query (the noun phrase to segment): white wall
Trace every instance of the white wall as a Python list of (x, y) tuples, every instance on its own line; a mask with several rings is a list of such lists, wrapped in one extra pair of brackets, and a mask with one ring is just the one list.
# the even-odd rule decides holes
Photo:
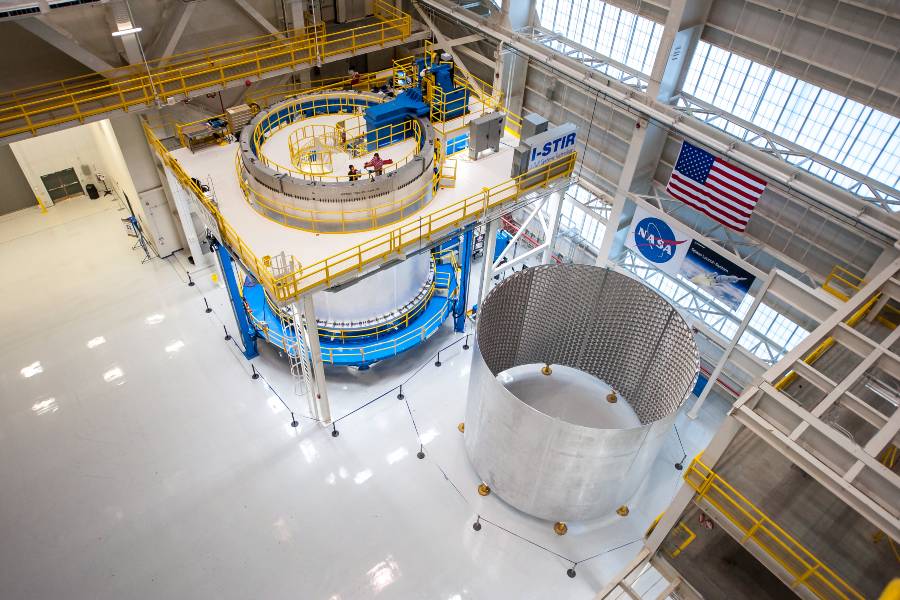
[[(83, 187), (96, 181), (92, 174), (99, 170), (106, 170), (105, 158), (108, 153), (104, 147), (100, 145), (92, 131), (101, 127), (99, 122), (76, 127), (12, 143), (10, 147), (20, 166), (34, 194), (47, 206), (53, 206), (40, 177), (47, 174), (70, 168), (74, 169)], [(82, 166), (87, 166), (91, 174), (85, 175)]]

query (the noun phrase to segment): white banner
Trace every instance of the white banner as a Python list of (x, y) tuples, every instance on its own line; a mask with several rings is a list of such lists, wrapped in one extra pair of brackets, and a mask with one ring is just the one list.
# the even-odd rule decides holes
[(675, 275), (679, 273), (685, 256), (692, 241), (691, 237), (673, 225), (668, 221), (655, 216), (639, 206), (637, 206), (626, 239), (626, 246), (655, 267), (670, 274)]

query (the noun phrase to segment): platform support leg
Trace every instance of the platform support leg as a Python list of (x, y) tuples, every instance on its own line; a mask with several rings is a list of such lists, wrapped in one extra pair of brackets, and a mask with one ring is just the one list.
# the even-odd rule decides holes
[(251, 326), (246, 312), (237, 282), (232, 256), (223, 244), (218, 243), (216, 250), (229, 298), (240, 334), (241, 340), (244, 348), (243, 353), (248, 360), (254, 358), (259, 355), (257, 343), (256, 333)]
[(496, 240), (498, 229), (499, 219), (491, 221), (484, 224), (484, 243), (482, 273), (478, 296), (478, 303), (479, 311), (481, 303), (489, 291), (493, 281), (494, 269), (494, 255), (496, 247)]
[(555, 192), (548, 203), (550, 211), (549, 218), (550, 229), (546, 236), (546, 246), (542, 258), (542, 264), (551, 264), (553, 261), (553, 253), (558, 235), (562, 212), (564, 199), (564, 195), (559, 192)]
[(312, 295), (307, 293), (295, 305), (296, 314), (302, 314), (303, 325), (302, 330), (304, 345), (309, 352), (309, 359), (311, 375), (308, 385), (309, 408), (314, 416), (325, 424), (330, 424), (332, 420), (324, 370), (324, 364), (319, 339), (317, 323)]
[(460, 276), (457, 298), (454, 311), (454, 330), (457, 332), (464, 332), (465, 330), (469, 282), (471, 267), (474, 234), (473, 229), (469, 228), (461, 237), (459, 254)]

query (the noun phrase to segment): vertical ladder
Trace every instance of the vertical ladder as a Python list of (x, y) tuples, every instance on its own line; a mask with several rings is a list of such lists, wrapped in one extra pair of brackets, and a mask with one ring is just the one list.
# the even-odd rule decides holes
[[(284, 348), (288, 356), (292, 378), (294, 383), (294, 393), (298, 396), (306, 395), (311, 399), (314, 395), (313, 391), (312, 370), (309, 360), (309, 353), (303, 336), (304, 328), (301, 317), (293, 304), (279, 308), (278, 313), (284, 335)], [(293, 258), (289, 258), (284, 252), (272, 257), (271, 268), (276, 279), (288, 273), (294, 272), (296, 268)]]

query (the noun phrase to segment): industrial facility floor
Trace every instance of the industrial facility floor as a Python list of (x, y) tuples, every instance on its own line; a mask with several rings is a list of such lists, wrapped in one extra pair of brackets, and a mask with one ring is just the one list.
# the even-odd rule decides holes
[[(306, 418), (305, 400), (295, 395), (286, 361), (265, 345), (253, 363), (263, 377), (255, 381), (234, 340), (225, 342), (223, 328), (236, 332), (225, 291), (212, 281), (213, 268), (191, 272), (198, 285), (190, 288), (180, 256), (143, 263), (123, 229), (116, 202), (82, 199), (64, 201), (44, 215), (32, 208), (0, 219), (0, 271), (4, 273), (0, 306), (0, 540), (0, 596), (5, 600), (45, 598), (88, 599), (176, 598), (429, 599), (589, 599), (637, 553), (643, 532), (678, 487), (680, 474), (672, 464), (701, 450), (724, 415), (725, 404), (711, 399), (697, 421), (677, 420), (684, 451), (672, 433), (647, 484), (631, 504), (631, 515), (585, 524), (571, 523), (568, 535), (558, 538), (547, 523), (519, 514), (495, 495), (480, 497), (457, 428), (464, 412), (471, 352), (458, 343), (441, 353), (441, 367), (435, 366), (434, 353), (460, 337), (447, 326), (419, 348), (366, 370), (328, 369), (328, 387), (340, 436)], [(387, 391), (404, 382), (405, 402)], [(482, 514), (484, 527), (477, 533), (471, 525)], [(574, 580), (565, 574), (576, 561)], [(291, 428), (291, 410), (301, 424)], [(204, 297), (214, 312), (204, 313)]]
[[(392, 229), (404, 222), (413, 222), (422, 216), (509, 179), (514, 146), (518, 143), (509, 136), (503, 140), (500, 152), (484, 155), (478, 161), (470, 161), (466, 153), (457, 154), (456, 187), (440, 189), (430, 203), (417, 213), (403, 220), (371, 231), (339, 234), (318, 234), (286, 227), (259, 214), (248, 204), (240, 189), (235, 168), (235, 156), (237, 144), (204, 148), (194, 154), (184, 147), (170, 152), (191, 176), (210, 183), (222, 213), (257, 256), (277, 255), (283, 251), (294, 256), (305, 266), (360, 244)], [(387, 159), (391, 154), (385, 153)]]

